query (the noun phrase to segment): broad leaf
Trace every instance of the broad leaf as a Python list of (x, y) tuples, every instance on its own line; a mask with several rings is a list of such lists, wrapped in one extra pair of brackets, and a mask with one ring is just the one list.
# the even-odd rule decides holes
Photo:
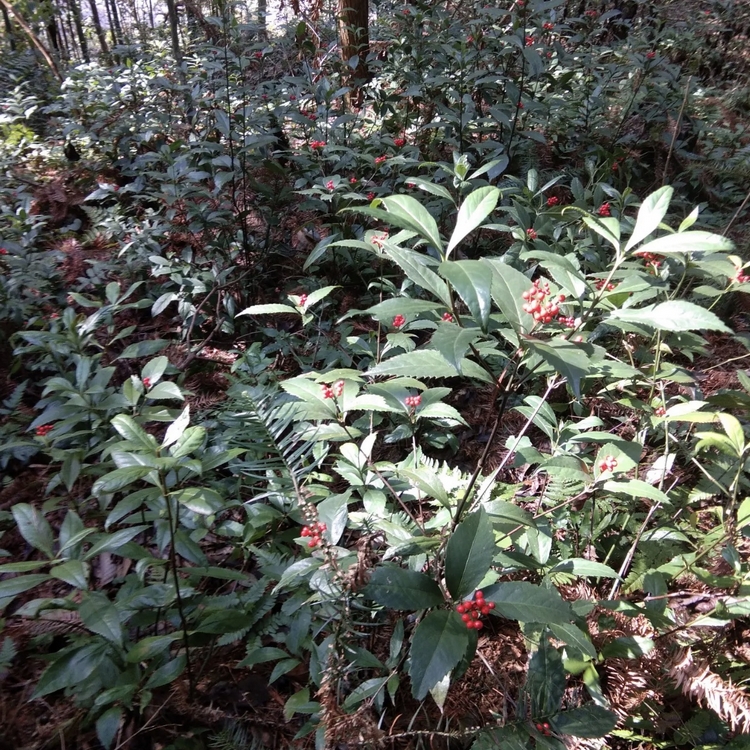
[(620, 494), (625, 494), (632, 497), (641, 498), (647, 498), (658, 502), (666, 506), (672, 506), (672, 504), (667, 494), (652, 485), (642, 480), (634, 479), (630, 479), (623, 481), (618, 481), (610, 480), (604, 483), (604, 489), (609, 492)]
[(643, 202), (638, 212), (635, 228), (625, 247), (625, 253), (644, 239), (658, 228), (668, 209), (674, 191), (671, 186), (664, 186), (648, 196)]
[(96, 728), (97, 736), (103, 747), (107, 750), (112, 746), (120, 726), (123, 716), (123, 709), (118, 706), (112, 706), (99, 717), (96, 722)]
[(49, 523), (39, 510), (26, 503), (21, 503), (13, 506), (11, 510), (19, 532), (28, 544), (41, 551), (50, 559), (54, 557), (53, 547), (54, 543), (54, 536)]
[(443, 596), (437, 583), (427, 575), (419, 572), (396, 567), (378, 567), (373, 572), (369, 582), (363, 591), (365, 595), (382, 605), (394, 609), (410, 611), (438, 606), (444, 602)]
[(490, 519), (484, 509), (479, 510), (467, 516), (458, 525), (449, 540), (446, 548), (445, 571), (446, 586), (453, 597), (459, 599), (468, 596), (482, 580), (491, 566), (495, 551), (494, 535)]
[(456, 377), (460, 372), (446, 359), (439, 352), (430, 350), (418, 350), (395, 356), (386, 360), (375, 366), (366, 373), (370, 377), (393, 375), (421, 378)]
[(413, 696), (418, 700), (422, 700), (460, 661), (468, 647), (469, 639), (469, 632), (457, 613), (445, 610), (431, 611), (421, 622), (412, 636), (410, 674)]
[(534, 324), (533, 316), (523, 310), (524, 301), (522, 297), (523, 293), (531, 288), (532, 283), (530, 279), (520, 272), (508, 265), (496, 259), (485, 259), (481, 261), (490, 267), (492, 274), (492, 284), (491, 289), (492, 299), (514, 329), (519, 332), (529, 332)]
[(559, 652), (550, 643), (545, 633), (541, 639), (539, 649), (533, 654), (529, 663), (525, 689), (529, 697), (531, 719), (551, 716), (559, 711), (566, 683), (565, 672)]
[(602, 563), (581, 558), (568, 558), (556, 564), (550, 571), (550, 573), (559, 572), (564, 572), (583, 577), (619, 578), (618, 574), (610, 567)]
[(465, 260), (461, 261), (445, 261), (439, 268), (440, 274), (449, 281), (469, 309), (475, 321), (483, 331), (487, 330), (491, 306), (491, 296), (492, 276), (487, 271), (487, 267), (482, 261), (472, 260)]
[(636, 251), (635, 255), (650, 253), (656, 254), (701, 252), (709, 254), (725, 252), (730, 252), (734, 246), (731, 240), (718, 234), (702, 231), (688, 231), (663, 236), (645, 244)]
[(395, 217), (400, 220), (399, 226), (415, 231), (437, 250), (442, 254), (442, 243), (436, 221), (428, 211), (413, 197), (406, 195), (395, 195), (383, 199), (383, 204), (388, 211), (389, 219)]
[(241, 311), (234, 316), (237, 317), (247, 315), (289, 314), (298, 314), (296, 309), (289, 305), (274, 303), (267, 304), (263, 304), (253, 305)]
[(731, 333), (731, 329), (714, 313), (695, 304), (682, 300), (672, 300), (665, 302), (637, 309), (623, 309), (612, 311), (608, 320), (643, 324), (658, 330), (675, 331), (714, 330)]
[(71, 559), (50, 569), (50, 575), (69, 584), (75, 588), (84, 589), (88, 588), (88, 579), (89, 565), (79, 560)]
[(0, 600), (17, 596), (17, 595), (33, 588), (50, 579), (49, 574), (30, 574), (28, 575), (23, 575), (0, 581)]
[(535, 622), (544, 624), (553, 623), (565, 624), (574, 619), (569, 603), (564, 601), (556, 590), (548, 589), (523, 581), (494, 584), (486, 588), (484, 592), (486, 601), (494, 601), (496, 605), (494, 612), (507, 618), (525, 622)]
[(479, 331), (475, 329), (465, 329), (451, 323), (442, 323), (437, 329), (431, 338), (430, 345), (440, 352), (446, 360), (458, 370), (460, 370), (462, 361), (470, 346), (480, 335)]
[(86, 595), (78, 610), (84, 624), (89, 630), (102, 636), (109, 641), (122, 646), (123, 632), (117, 607), (107, 599), (104, 595), (96, 593)]
[(619, 718), (615, 713), (601, 706), (594, 704), (588, 704), (583, 706), (565, 711), (555, 716), (551, 723), (558, 733), (577, 737), (592, 738), (603, 737), (615, 728)]
[(581, 394), (580, 387), (581, 380), (589, 374), (591, 367), (591, 362), (583, 347), (564, 339), (555, 339), (545, 342), (534, 339), (526, 339), (525, 343), (529, 350), (538, 355), (557, 372), (566, 378), (568, 385), (575, 396), (579, 399)]
[(584, 655), (594, 659), (597, 657), (597, 651), (587, 634), (574, 624), (549, 624), (549, 627), (554, 636), (566, 644), (576, 648)]
[(500, 190), (492, 186), (487, 186), (475, 190), (466, 197), (459, 211), (455, 227), (446, 251), (447, 258), (453, 249), (470, 233), (480, 225), (492, 212), (495, 208), (500, 196)]
[(418, 286), (435, 295), (446, 307), (450, 305), (450, 297), (447, 285), (428, 265), (427, 257), (409, 249), (398, 247), (392, 243), (386, 242), (383, 247), (383, 252), (400, 267), (411, 281)]

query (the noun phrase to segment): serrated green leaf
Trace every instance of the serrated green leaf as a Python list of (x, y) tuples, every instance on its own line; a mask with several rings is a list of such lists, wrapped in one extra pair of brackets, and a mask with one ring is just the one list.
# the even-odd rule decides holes
[(41, 551), (51, 560), (54, 556), (53, 548), (54, 542), (54, 537), (51, 526), (39, 510), (27, 503), (20, 503), (12, 506), (11, 511), (19, 532), (28, 544)]
[(76, 588), (84, 590), (88, 588), (88, 579), (89, 565), (79, 560), (71, 559), (59, 565), (52, 567), (50, 571), (50, 575)]
[(154, 387), (147, 392), (146, 398), (152, 400), (184, 400), (184, 396), (180, 389), (175, 383), (167, 381), (161, 381)]
[(544, 624), (553, 623), (565, 624), (573, 619), (572, 611), (568, 602), (564, 601), (556, 590), (548, 589), (523, 581), (494, 584), (484, 589), (485, 599), (489, 601), (494, 601), (496, 605), (495, 613), (507, 618), (525, 622), (535, 622)]
[(103, 594), (90, 593), (85, 596), (78, 610), (84, 625), (93, 632), (118, 645), (122, 645), (123, 633), (118, 611), (116, 605), (109, 601)]
[(620, 481), (610, 480), (604, 483), (604, 489), (609, 492), (623, 494), (633, 497), (642, 498), (647, 498), (659, 502), (669, 508), (672, 504), (667, 494), (652, 485), (642, 480), (634, 479)]
[(500, 197), (500, 190), (492, 186), (487, 186), (476, 189), (466, 197), (458, 213), (455, 227), (446, 251), (447, 258), (453, 249), (469, 234), (481, 224), (494, 210)]
[(578, 737), (591, 738), (603, 737), (613, 730), (619, 720), (616, 714), (600, 705), (588, 704), (574, 709), (570, 709), (560, 713), (551, 720), (551, 724), (555, 731), (560, 734)]
[(105, 749), (108, 750), (113, 744), (123, 718), (123, 709), (118, 706), (112, 706), (99, 717), (96, 722), (96, 730), (98, 739)]
[(446, 550), (445, 574), (446, 586), (453, 597), (458, 600), (472, 593), (491, 567), (495, 551), (495, 541), (491, 522), (484, 508), (465, 517), (457, 526), (449, 539)]
[(671, 186), (664, 186), (648, 196), (643, 202), (639, 209), (635, 226), (631, 236), (625, 247), (625, 253), (644, 239), (658, 228), (668, 209), (674, 190)]
[(460, 661), (468, 646), (469, 631), (456, 612), (443, 610), (430, 612), (420, 623), (412, 636), (410, 674), (413, 696), (418, 700), (423, 699)]
[(594, 660), (597, 656), (597, 652), (587, 633), (585, 633), (574, 624), (568, 624), (550, 623), (549, 627), (554, 636), (567, 645), (575, 647), (583, 654)]
[(555, 339), (545, 342), (538, 340), (526, 339), (525, 343), (528, 349), (539, 356), (558, 373), (564, 377), (576, 398), (580, 398), (581, 393), (580, 387), (581, 380), (588, 375), (591, 370), (591, 362), (583, 347), (564, 339)]
[(539, 648), (532, 656), (529, 665), (525, 686), (525, 690), (529, 697), (530, 703), (530, 714), (532, 719), (549, 717), (559, 711), (566, 684), (565, 672), (559, 652), (551, 645), (545, 633), (542, 637)]
[(182, 637), (178, 632), (166, 635), (150, 636), (142, 639), (131, 648), (126, 657), (126, 661), (131, 664), (149, 660), (164, 653), (168, 653), (171, 645)]
[(412, 196), (404, 195), (395, 195), (383, 199), (382, 202), (388, 212), (388, 220), (396, 218), (400, 221), (397, 225), (415, 231), (437, 250), (442, 255), (443, 249), (437, 224), (431, 214)]
[(460, 261), (444, 261), (439, 268), (439, 272), (452, 286), (467, 306), (475, 322), (486, 332), (491, 308), (491, 298), (492, 276), (487, 271), (487, 267), (482, 261), (474, 260), (462, 260)]
[(366, 374), (371, 377), (391, 375), (398, 376), (407, 376), (426, 379), (444, 377), (454, 377), (460, 374), (458, 370), (445, 359), (439, 352), (430, 350), (416, 350), (387, 359), (370, 369)]
[(642, 246), (636, 251), (635, 255), (650, 253), (656, 254), (701, 252), (710, 254), (715, 253), (730, 252), (734, 246), (733, 242), (729, 239), (720, 235), (704, 231), (685, 231), (660, 237)]
[(124, 439), (137, 445), (143, 450), (151, 452), (155, 451), (157, 447), (156, 440), (150, 435), (128, 415), (120, 414), (112, 419), (110, 423), (115, 429)]
[(394, 609), (410, 611), (438, 606), (442, 604), (444, 600), (438, 583), (424, 573), (396, 567), (384, 567), (375, 568), (364, 591), (364, 595), (385, 606)]
[(50, 576), (47, 574), (30, 574), (28, 575), (23, 575), (13, 578), (0, 581), (0, 599), (12, 598), (49, 580)]
[(396, 263), (413, 283), (435, 295), (447, 308), (450, 304), (450, 295), (446, 284), (428, 265), (428, 257), (414, 251), (399, 247), (389, 242), (384, 242), (383, 253)]
[(481, 262), (485, 263), (490, 268), (492, 275), (491, 295), (493, 300), (515, 331), (524, 333), (530, 331), (534, 323), (533, 317), (523, 310), (524, 301), (521, 295), (532, 286), (531, 280), (523, 274), (510, 266), (496, 259), (485, 258)]
[(452, 323), (441, 323), (432, 336), (430, 346), (440, 352), (446, 360), (459, 371), (461, 367), (461, 362), (472, 344), (480, 335), (479, 330), (462, 328)]
[(155, 469), (147, 466), (130, 466), (123, 468), (118, 468), (106, 474), (94, 483), (92, 490), (92, 495), (96, 496), (106, 493), (111, 493), (116, 492), (126, 487), (132, 483), (146, 476)]
[(612, 311), (609, 316), (610, 321), (618, 321), (642, 324), (658, 330), (675, 331), (714, 330), (731, 333), (731, 329), (714, 313), (693, 303), (682, 300), (672, 300), (665, 302), (636, 309), (622, 309)]

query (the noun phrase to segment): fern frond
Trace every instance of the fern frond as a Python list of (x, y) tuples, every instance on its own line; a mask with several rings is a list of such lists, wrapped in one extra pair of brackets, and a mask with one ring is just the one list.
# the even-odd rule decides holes
[(269, 479), (273, 484), (273, 493), (300, 498), (303, 483), (308, 474), (316, 468), (319, 462), (313, 456), (314, 442), (300, 439), (302, 427), (296, 417), (296, 411), (286, 395), (278, 391), (270, 392), (266, 389), (247, 387), (235, 387), (229, 390), (230, 398), (221, 416), (221, 420), (227, 427), (226, 440), (244, 449), (243, 458), (233, 463), (233, 468), (247, 479), (250, 484), (260, 485), (267, 491), (254, 494), (254, 499), (258, 500), (270, 494), (268, 489)]

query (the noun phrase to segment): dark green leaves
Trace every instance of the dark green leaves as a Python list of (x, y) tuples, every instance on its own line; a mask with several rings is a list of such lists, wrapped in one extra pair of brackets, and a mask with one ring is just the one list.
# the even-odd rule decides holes
[(555, 716), (552, 722), (553, 727), (558, 733), (581, 737), (602, 737), (609, 733), (617, 725), (617, 715), (601, 706), (591, 703), (577, 708), (565, 711)]
[(415, 571), (394, 567), (380, 567), (375, 569), (364, 591), (365, 595), (382, 605), (395, 609), (404, 610), (415, 610), (438, 606), (443, 603), (444, 599), (437, 583), (425, 574)]
[(559, 710), (565, 688), (565, 673), (560, 654), (549, 642), (545, 634), (543, 635), (539, 647), (530, 660), (525, 687), (529, 699), (531, 718), (538, 718), (548, 717)]
[(469, 631), (456, 613), (444, 610), (430, 612), (419, 625), (414, 633), (412, 640), (410, 674), (413, 696), (419, 700), (423, 699), (432, 688), (436, 685), (459, 663), (469, 644)]
[(614, 323), (618, 321), (643, 324), (658, 330), (673, 331), (714, 330), (731, 333), (731, 329), (714, 313), (690, 302), (682, 300), (671, 300), (666, 302), (637, 309), (624, 309), (616, 310), (610, 313), (609, 320)]
[(467, 196), (460, 208), (457, 218), (455, 227), (446, 251), (446, 258), (453, 249), (470, 233), (480, 225), (493, 211), (500, 196), (500, 191), (497, 187), (487, 186), (475, 190)]
[(495, 601), (496, 607), (495, 612), (507, 618), (523, 622), (552, 623), (568, 623), (573, 619), (570, 605), (561, 598), (559, 593), (553, 589), (548, 589), (523, 581), (494, 584), (484, 590), (486, 601)]
[(482, 509), (466, 517), (456, 528), (449, 541), (446, 549), (445, 570), (446, 586), (455, 599), (463, 598), (473, 592), (489, 570), (495, 551), (494, 536), (491, 523), (486, 512)]
[(491, 305), (491, 289), (492, 277), (483, 261), (464, 260), (462, 261), (447, 261), (441, 264), (439, 270), (442, 277), (449, 281), (469, 309), (475, 321), (483, 331), (487, 330)]
[(19, 531), (28, 544), (41, 551), (50, 559), (54, 557), (53, 548), (54, 537), (50, 525), (41, 513), (34, 507), (26, 503), (21, 503), (12, 507), (12, 513)]

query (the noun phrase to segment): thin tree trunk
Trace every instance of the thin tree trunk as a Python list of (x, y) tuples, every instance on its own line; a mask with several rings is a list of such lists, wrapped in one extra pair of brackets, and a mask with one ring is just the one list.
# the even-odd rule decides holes
[(267, 0), (258, 0), (258, 22), (260, 34), (263, 39), (267, 39)]
[(106, 36), (101, 25), (100, 18), (97, 7), (96, 0), (89, 0), (89, 4), (91, 12), (92, 19), (100, 45), (101, 51), (105, 56), (110, 52), (106, 41)]
[(0, 5), (0, 9), (2, 12), (5, 29), (9, 42), (11, 51), (16, 52), (16, 43), (14, 31), (6, 8), (4, 5)]
[(370, 76), (367, 63), (367, 57), (369, 53), (368, 0), (338, 0), (338, 18), (339, 40), (342, 60), (346, 66), (353, 57), (358, 57), (357, 65), (349, 79), (349, 84), (352, 89), (351, 96), (355, 103), (361, 98), (360, 84), (369, 80)]
[(68, 0), (68, 3), (75, 27), (78, 37), (80, 47), (83, 58), (86, 63), (90, 62), (89, 50), (82, 23), (80, 7), (78, 5), (78, 0)]
[(173, 53), (178, 66), (181, 66), (182, 60), (182, 56), (180, 48), (179, 37), (178, 32), (179, 22), (175, 0), (167, 0), (168, 16)]
[(13, 15), (13, 16), (21, 28), (28, 37), (32, 44), (36, 47), (55, 76), (60, 81), (62, 81), (62, 77), (56, 64), (53, 57), (19, 12), (13, 6), (9, 0), (0, 0), (0, 3), (6, 11)]
[(119, 42), (117, 36), (116, 31), (112, 17), (111, 11), (110, 4), (109, 0), (104, 0), (108, 23), (109, 28), (112, 41), (112, 47), (117, 46)]
[(77, 46), (73, 30), (70, 11), (64, 0), (59, 0), (60, 26), (64, 49), (66, 50), (66, 59), (69, 60), (73, 58), (80, 59), (80, 55)]
[(117, 7), (117, 3), (116, 0), (110, 0), (111, 11), (112, 19), (119, 43), (126, 43)]
[(155, 30), (153, 4), (152, 0), (148, 0), (148, 11), (150, 27), (152, 31)]

